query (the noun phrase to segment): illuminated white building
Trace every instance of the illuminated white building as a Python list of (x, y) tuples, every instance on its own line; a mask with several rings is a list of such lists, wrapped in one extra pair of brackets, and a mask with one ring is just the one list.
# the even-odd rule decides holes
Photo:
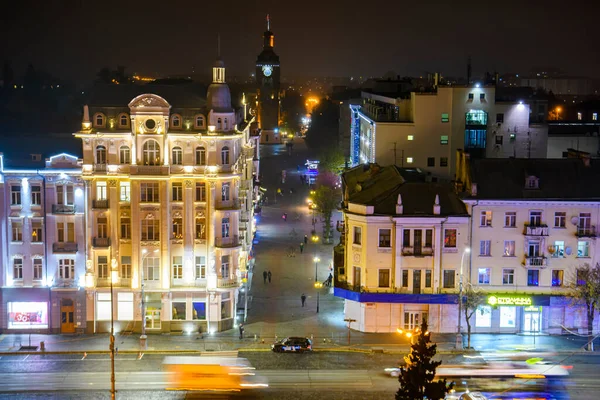
[[(86, 106), (82, 130), (76, 133), (83, 146), (83, 178), (86, 183), (86, 248), (87, 332), (107, 332), (111, 318), (110, 269), (117, 269), (113, 315), (117, 331), (141, 331), (141, 321), (145, 320), (147, 333), (227, 330), (234, 326), (239, 289), (247, 273), (249, 256), (252, 244), (254, 159), (257, 158), (256, 137), (251, 138), (243, 110), (233, 109), (223, 62), (218, 60), (213, 69), (213, 83), (209, 86), (206, 99), (200, 97), (194, 87), (154, 85), (126, 87), (112, 86), (106, 88), (109, 92), (99, 95)], [(144, 298), (146, 315), (142, 317), (142, 284), (145, 291)], [(123, 101), (128, 92), (131, 97)]]

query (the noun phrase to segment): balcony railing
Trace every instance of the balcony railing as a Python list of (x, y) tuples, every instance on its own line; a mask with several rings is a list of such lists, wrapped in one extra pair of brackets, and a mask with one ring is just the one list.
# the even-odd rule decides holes
[(95, 209), (108, 209), (109, 207), (109, 201), (108, 199), (104, 199), (102, 200), (93, 200), (92, 203), (92, 208)]
[(240, 214), (240, 221), (243, 222), (248, 222), (249, 220), (249, 212), (247, 211), (242, 211)]
[(432, 256), (433, 254), (433, 248), (431, 247), (416, 247), (418, 248), (412, 247), (403, 247), (402, 250), (402, 255), (405, 256), (413, 256), (417, 257)]
[(74, 205), (57, 204), (53, 204), (52, 207), (52, 213), (55, 214), (74, 214), (76, 209)]
[(95, 164), (94, 167), (94, 171), (97, 172), (106, 172), (107, 170), (107, 164)]
[(110, 247), (111, 243), (110, 238), (104, 238), (94, 237), (93, 240), (93, 247), (100, 248), (105, 248)]
[(578, 227), (577, 229), (576, 236), (579, 237), (595, 237), (597, 236), (596, 231), (596, 226), (588, 226), (586, 227)]
[(56, 253), (76, 253), (78, 250), (78, 244), (74, 242), (56, 242), (58, 243), (53, 243), (53, 252)]
[[(113, 287), (131, 287), (131, 278), (117, 278), (113, 283)], [(96, 283), (96, 287), (110, 287), (110, 278), (97, 278)]]
[(217, 201), (215, 208), (218, 210), (231, 210), (240, 209), (241, 207), (241, 200), (239, 199), (232, 199), (234, 200), (224, 201)]
[(525, 266), (528, 267), (547, 267), (547, 258), (544, 256), (526, 256), (525, 261)]
[(226, 288), (235, 287), (239, 286), (238, 280), (235, 278), (227, 279), (219, 278), (217, 281), (217, 287), (220, 288)]
[(524, 229), (523, 234), (527, 236), (548, 236), (548, 226), (546, 225), (525, 225)]
[(61, 278), (59, 277), (55, 279), (53, 286), (55, 287), (66, 288), (70, 288), (77, 287), (78, 285), (78, 281), (74, 279)]
[(130, 168), (130, 174), (133, 175), (169, 175), (169, 166), (157, 165), (132, 165)]
[(216, 247), (227, 248), (236, 247), (240, 245), (239, 239), (239, 235), (232, 235), (234, 236), (226, 237), (227, 238), (217, 237), (215, 239), (215, 245)]

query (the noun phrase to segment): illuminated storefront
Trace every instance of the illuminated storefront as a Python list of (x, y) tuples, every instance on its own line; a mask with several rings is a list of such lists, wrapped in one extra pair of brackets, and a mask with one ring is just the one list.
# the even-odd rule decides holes
[(8, 316), (8, 329), (48, 329), (48, 302), (7, 302)]
[(512, 332), (539, 333), (544, 329), (544, 315), (550, 313), (550, 296), (539, 295), (535, 296), (494, 294), (488, 296), (486, 304), (479, 307), (474, 315), (475, 319), (475, 332), (499, 332), (514, 333)]

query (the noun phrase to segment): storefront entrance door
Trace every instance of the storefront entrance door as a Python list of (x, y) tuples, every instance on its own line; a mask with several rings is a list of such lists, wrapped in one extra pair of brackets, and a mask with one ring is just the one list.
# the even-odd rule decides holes
[(74, 307), (73, 300), (69, 299), (63, 299), (61, 303), (61, 333), (75, 333), (74, 320)]
[(412, 312), (404, 312), (404, 330), (413, 330), (420, 326), (423, 321), (427, 322), (428, 312)]
[(161, 329), (161, 320), (160, 318), (161, 310), (157, 309), (147, 309), (146, 312), (146, 329)]
[(524, 314), (524, 320), (523, 331), (528, 332), (532, 332), (539, 333), (541, 330), (541, 313), (537, 311), (533, 312), (529, 312), (525, 311)]

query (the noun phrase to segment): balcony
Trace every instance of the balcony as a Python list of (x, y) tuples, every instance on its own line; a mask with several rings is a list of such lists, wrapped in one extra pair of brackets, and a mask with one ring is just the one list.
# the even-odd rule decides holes
[(239, 286), (238, 280), (235, 278), (227, 279), (219, 278), (217, 281), (217, 287), (220, 288), (228, 288), (235, 287)]
[(101, 173), (106, 173), (107, 169), (107, 164), (95, 164), (94, 167), (94, 172)]
[(74, 242), (56, 242), (58, 243), (53, 243), (53, 253), (76, 253), (78, 250), (78, 244)]
[(109, 207), (109, 201), (108, 199), (104, 199), (102, 200), (92, 200), (92, 209), (108, 209)]
[[(131, 287), (131, 278), (117, 278), (113, 283), (113, 287)], [(96, 283), (96, 287), (110, 287), (110, 278), (97, 278)]]
[(544, 224), (540, 224), (542, 225), (525, 225), (524, 229), (523, 234), (527, 236), (547, 236), (549, 235), (548, 230), (548, 226)]
[(215, 239), (215, 245), (216, 247), (225, 248), (229, 248), (236, 247), (240, 246), (239, 237), (238, 235), (232, 235), (234, 236), (226, 237), (227, 238), (217, 237)]
[(596, 227), (592, 225), (593, 226), (579, 227), (577, 228), (576, 235), (578, 237), (595, 237), (597, 236), (596, 231)]
[(240, 214), (240, 222), (248, 222), (249, 220), (249, 212), (247, 211), (242, 211)]
[(525, 267), (540, 267), (544, 268), (548, 266), (547, 259), (545, 256), (526, 256), (525, 259)]
[(239, 199), (233, 199), (235, 200), (223, 201), (217, 201), (216, 206), (215, 204), (215, 209), (220, 210), (236, 210), (241, 208), (241, 200)]
[(419, 257), (432, 256), (433, 254), (433, 248), (431, 247), (403, 247), (402, 250), (402, 255), (405, 256), (412, 256)]
[(130, 168), (130, 175), (142, 175), (163, 176), (169, 176), (169, 166), (157, 165), (132, 165)]
[(93, 240), (93, 247), (98, 248), (106, 248), (110, 247), (111, 243), (110, 238), (104, 238), (94, 237)]
[(55, 214), (74, 214), (76, 210), (75, 205), (56, 204), (52, 204), (52, 213)]
[(78, 286), (78, 282), (74, 279), (61, 278), (57, 278), (54, 282), (53, 287), (60, 288), (73, 288)]

